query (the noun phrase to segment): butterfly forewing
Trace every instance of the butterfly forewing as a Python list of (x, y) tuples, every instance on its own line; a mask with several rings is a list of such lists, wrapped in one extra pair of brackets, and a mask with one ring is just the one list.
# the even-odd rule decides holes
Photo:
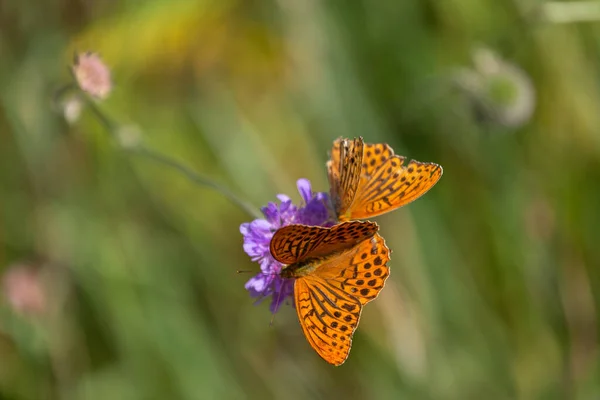
[(438, 164), (430, 163), (424, 163), (413, 160), (407, 165), (403, 165), (404, 157), (392, 156), (376, 169), (366, 182), (360, 187), (352, 208), (352, 218), (360, 219), (373, 217), (401, 207), (419, 198), (435, 185), (442, 176), (443, 170)]
[(340, 192), (339, 187), (340, 181), (339, 176), (340, 172), (341, 156), (341, 147), (342, 139), (340, 138), (334, 141), (330, 155), (330, 160), (326, 163), (327, 168), (330, 187), (330, 192), (334, 206), (341, 200), (337, 197)]
[(284, 264), (292, 264), (310, 258), (328, 256), (352, 247), (376, 234), (378, 230), (378, 224), (371, 222), (351, 221), (336, 225), (330, 228), (294, 224), (283, 227), (276, 231), (270, 243), (270, 250), (274, 259)]
[(363, 149), (364, 143), (361, 137), (353, 140), (345, 139), (339, 139), (334, 142), (331, 159), (328, 165), (329, 178), (331, 187), (331, 196), (337, 216), (346, 215), (350, 209), (355, 198), (356, 193), (359, 186), (362, 165)]
[(393, 149), (387, 144), (382, 143), (380, 144), (364, 144), (361, 177), (361, 185), (365, 183), (363, 182), (368, 179), (378, 167), (383, 164), (386, 160), (394, 155)]
[[(421, 196), (437, 183), (443, 172), (442, 167), (433, 163), (424, 163), (413, 160), (405, 166), (406, 158), (395, 154), (388, 144), (364, 144), (362, 138), (351, 140), (339, 138), (335, 141), (331, 154), (331, 160), (327, 163), (331, 189), (331, 193), (335, 209), (339, 220), (344, 221), (369, 218), (388, 212), (412, 202)], [(356, 179), (356, 165), (351, 161), (361, 159), (358, 181)], [(348, 157), (348, 154), (356, 153), (362, 147), (362, 156)]]

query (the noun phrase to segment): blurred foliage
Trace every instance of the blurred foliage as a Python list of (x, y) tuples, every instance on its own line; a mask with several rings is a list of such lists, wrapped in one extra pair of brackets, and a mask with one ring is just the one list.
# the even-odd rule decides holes
[[(0, 398), (5, 399), (224, 399), (253, 398), (502, 399), (597, 399), (600, 395), (599, 333), (600, 267), (597, 226), (600, 221), (600, 27), (596, 22), (559, 24), (544, 16), (544, 3), (489, 0), (319, 2), (287, 0), (149, 1), (3, 0), (0, 9), (0, 269), (25, 261), (42, 268), (48, 303), (45, 313), (32, 315), (15, 312), (5, 298), (0, 305)], [(239, 269), (259, 269), (242, 251), (239, 224), (253, 219), (217, 192), (195, 185), (174, 170), (123, 151), (87, 108), (76, 123), (68, 124), (52, 96), (71, 79), (68, 69), (75, 51), (97, 50), (112, 69), (115, 89), (99, 107), (120, 125), (141, 131), (144, 144), (225, 185), (258, 208), (282, 192), (300, 200), (294, 185), (299, 177), (309, 178), (317, 190), (328, 191), (324, 164), (333, 138), (363, 136), (367, 142), (387, 142), (401, 155), (442, 164), (445, 174), (436, 187), (416, 203), (376, 219), (393, 253), (390, 278), (380, 297), (365, 309), (348, 362), (337, 369), (325, 363), (308, 346), (291, 307), (279, 311), (271, 328), (267, 303), (255, 306), (243, 286), (249, 276), (234, 273)], [(483, 44), (527, 73), (538, 96), (534, 116), (521, 127), (483, 123), (453, 81), (455, 70), (471, 66), (473, 49)]]

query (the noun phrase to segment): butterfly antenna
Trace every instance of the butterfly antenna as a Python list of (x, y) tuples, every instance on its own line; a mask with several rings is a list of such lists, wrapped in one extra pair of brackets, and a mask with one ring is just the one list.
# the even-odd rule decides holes
[[(278, 294), (277, 298), (276, 307), (270, 321), (270, 327), (272, 327), (274, 322), (274, 318), (280, 307), (279, 303), (281, 299), (282, 291), (282, 289)], [(238, 274), (245, 273), (254, 273), (257, 271), (249, 270), (236, 270), (237, 275)], [(262, 272), (262, 271), (257, 274), (262, 275), (260, 274), (270, 276), (277, 275), (279, 274), (274, 273), (270, 273)], [(265, 297), (262, 297), (260, 300)]]

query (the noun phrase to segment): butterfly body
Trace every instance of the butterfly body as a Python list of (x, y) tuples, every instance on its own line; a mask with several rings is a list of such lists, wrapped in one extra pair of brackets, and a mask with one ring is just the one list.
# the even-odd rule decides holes
[(313, 274), (318, 268), (330, 259), (335, 258), (336, 252), (330, 256), (324, 257), (319, 257), (306, 260), (289, 265), (282, 269), (280, 276), (283, 278), (289, 279), (301, 277)]
[(294, 300), (300, 324), (309, 343), (321, 357), (331, 364), (340, 365), (345, 361), (349, 353), (352, 341), (352, 336), (358, 324), (363, 306), (378, 296), (389, 274), (389, 251), (383, 238), (378, 233), (378, 225), (371, 222), (350, 221), (342, 223), (329, 228), (298, 225), (289, 225), (276, 231), (270, 243), (271, 253), (276, 260), (285, 264), (280, 274), (284, 278), (294, 279)]

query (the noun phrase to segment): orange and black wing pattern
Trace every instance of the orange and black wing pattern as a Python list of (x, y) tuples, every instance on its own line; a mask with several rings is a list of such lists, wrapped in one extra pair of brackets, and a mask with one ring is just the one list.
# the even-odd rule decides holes
[[(276, 260), (288, 265), (295, 280), (294, 289), (294, 298), (299, 321), (308, 342), (321, 357), (333, 365), (340, 365), (347, 359), (351, 346), (353, 333), (358, 325), (363, 305), (377, 297), (389, 275), (389, 251), (382, 237), (377, 234), (378, 226), (371, 222), (350, 221), (342, 223), (330, 228), (289, 225), (278, 230), (273, 237), (271, 244), (271, 253)], [(309, 264), (308, 269), (302, 269), (303, 264)]]
[[(328, 170), (331, 188), (331, 194), (339, 221), (371, 218), (396, 209), (410, 203), (423, 195), (436, 184), (443, 174), (443, 170), (440, 165), (412, 160), (406, 164), (406, 158), (395, 154), (388, 144), (364, 144), (360, 138), (352, 141), (345, 139), (337, 139), (334, 143), (331, 153), (331, 158), (328, 164)], [(356, 165), (350, 161), (360, 159), (359, 175), (357, 184), (355, 175), (350, 181), (353, 185), (341, 185), (342, 170), (356, 175)], [(353, 158), (343, 157), (344, 148), (358, 149), (362, 148), (362, 154), (360, 158), (356, 153)], [(344, 191), (346, 187), (351, 187), (350, 192), (345, 195)], [(344, 146), (351, 142), (356, 144), (352, 146)], [(352, 163), (348, 167), (346, 161)]]

